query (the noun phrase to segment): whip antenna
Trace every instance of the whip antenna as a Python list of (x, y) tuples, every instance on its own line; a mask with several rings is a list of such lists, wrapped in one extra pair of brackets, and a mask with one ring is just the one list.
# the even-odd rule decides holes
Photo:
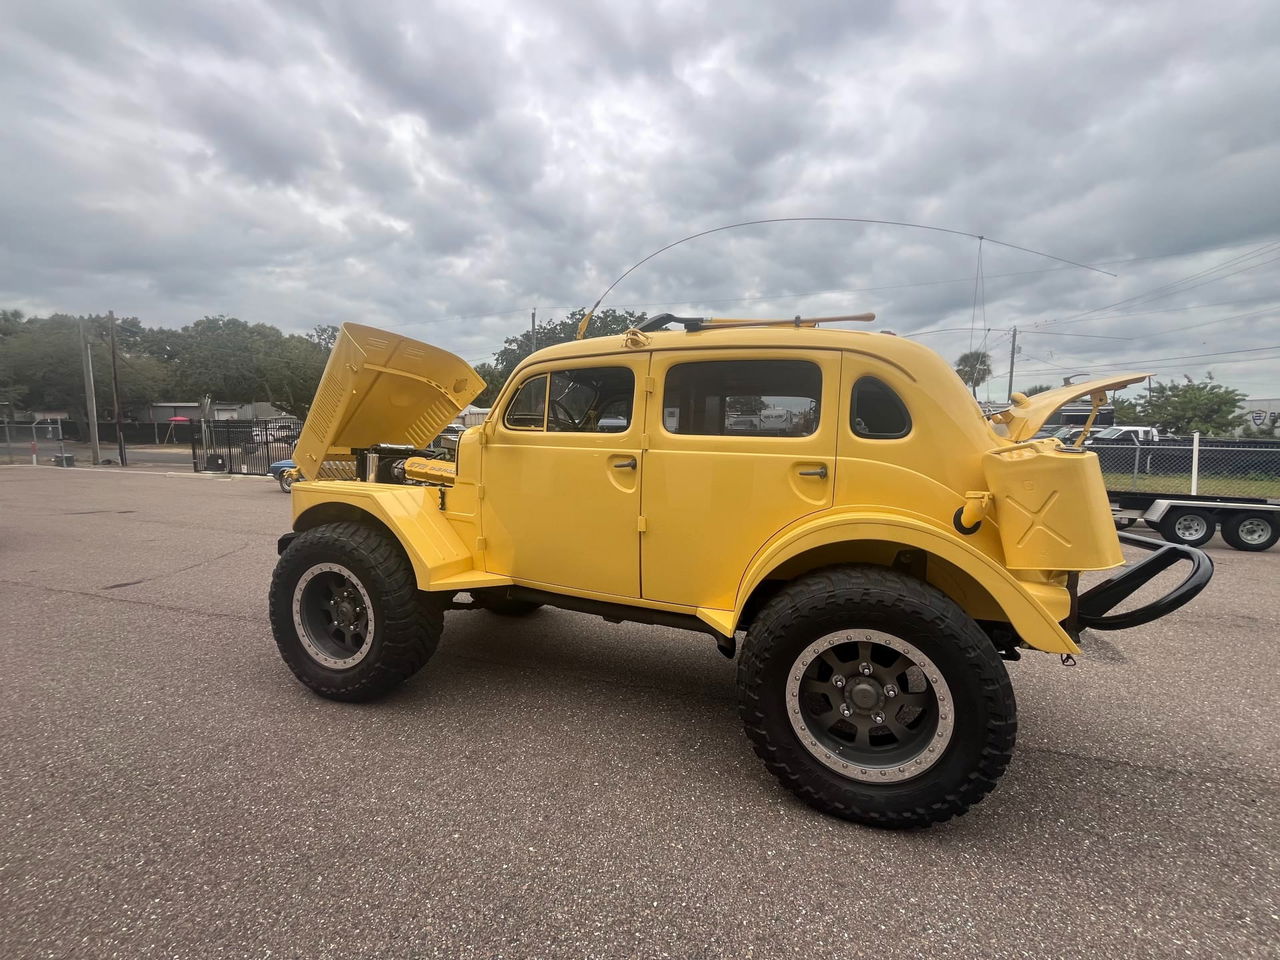
[(659, 248), (635, 263), (609, 285), (584, 316), (579, 325), (576, 338), (582, 339), (594, 314), (602, 302), (615, 287), (632, 272), (653, 258), (683, 243), (715, 233), (748, 226), (792, 222), (837, 222), (906, 227), (966, 237), (1050, 259), (1071, 266), (1113, 277), (1117, 276), (1100, 268), (1030, 248), (957, 229), (900, 221), (865, 218), (833, 217), (785, 217), (751, 220), (716, 227), (689, 235)]

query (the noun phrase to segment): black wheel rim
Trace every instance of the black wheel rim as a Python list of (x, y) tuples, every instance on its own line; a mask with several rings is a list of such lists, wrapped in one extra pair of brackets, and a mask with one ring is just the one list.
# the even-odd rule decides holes
[(787, 709), (793, 728), (807, 750), (827, 767), (851, 779), (867, 782), (895, 782), (921, 775), (942, 757), (954, 731), (953, 697), (936, 664), (913, 643), (877, 631), (856, 631), (827, 635), (811, 643), (797, 657), (787, 677)]
[(324, 563), (311, 566), (299, 579), (294, 591), (293, 604), (294, 623), (299, 639), (307, 653), (320, 664), (331, 669), (351, 669), (363, 660), (370, 650), (375, 621), (370, 597), (363, 584), (349, 569), (338, 564)]

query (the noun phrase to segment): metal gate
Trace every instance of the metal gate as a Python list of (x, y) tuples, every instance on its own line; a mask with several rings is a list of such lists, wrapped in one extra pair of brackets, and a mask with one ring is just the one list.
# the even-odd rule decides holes
[(217, 472), (268, 476), (270, 464), (291, 458), (301, 424), (267, 420), (199, 420), (192, 432), (192, 452), (193, 470), (197, 472)]

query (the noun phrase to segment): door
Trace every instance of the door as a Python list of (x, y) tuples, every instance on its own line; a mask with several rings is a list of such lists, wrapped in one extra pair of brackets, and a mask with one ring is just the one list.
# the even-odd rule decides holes
[(529, 368), (492, 418), (482, 457), (482, 522), (487, 569), (530, 585), (581, 593), (630, 598), (639, 597), (639, 503), (642, 468), (643, 393), (637, 390), (647, 372), (648, 354), (634, 356), (550, 363)]
[(698, 607), (732, 608), (743, 571), (758, 549), (779, 530), (799, 518), (831, 506), (834, 480), (840, 353), (820, 350), (735, 350), (655, 352), (650, 371), (656, 389), (648, 411), (649, 448), (644, 454), (642, 561), (643, 596), (648, 599)]

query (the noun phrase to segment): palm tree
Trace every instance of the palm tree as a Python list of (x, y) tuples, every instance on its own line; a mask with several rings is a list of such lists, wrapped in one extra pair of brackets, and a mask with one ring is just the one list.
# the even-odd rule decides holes
[(989, 353), (981, 351), (970, 351), (961, 355), (955, 364), (955, 369), (965, 384), (970, 386), (976, 400), (976, 388), (990, 378), (992, 373), (991, 361)]

